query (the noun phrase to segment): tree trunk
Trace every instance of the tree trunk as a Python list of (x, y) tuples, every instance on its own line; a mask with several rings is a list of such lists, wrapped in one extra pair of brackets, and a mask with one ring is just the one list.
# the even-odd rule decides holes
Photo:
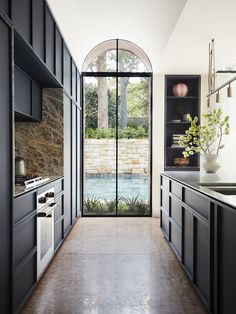
[[(99, 77), (97, 78), (98, 86), (98, 128), (103, 128), (107, 129), (108, 127), (108, 97), (107, 82), (107, 78), (105, 77)], [(97, 68), (98, 72), (105, 72), (106, 70), (106, 53), (104, 53), (98, 57)]]
[(127, 127), (128, 118), (127, 117), (127, 88), (129, 81), (129, 79), (125, 77), (121, 77), (120, 80), (120, 122), (119, 127), (122, 129)]

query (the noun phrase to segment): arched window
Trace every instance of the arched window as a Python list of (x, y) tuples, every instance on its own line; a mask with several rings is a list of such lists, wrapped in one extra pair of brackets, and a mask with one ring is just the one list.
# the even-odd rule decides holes
[(145, 72), (152, 72), (152, 67), (149, 59), (143, 50), (132, 42), (125, 40), (115, 39), (106, 41), (96, 46), (87, 56), (83, 65), (82, 71), (85, 72), (132, 72), (136, 73)]

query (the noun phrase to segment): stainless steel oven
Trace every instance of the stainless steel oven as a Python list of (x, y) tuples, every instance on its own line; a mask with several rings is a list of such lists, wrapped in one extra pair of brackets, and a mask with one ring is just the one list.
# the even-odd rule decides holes
[(52, 258), (54, 254), (54, 209), (58, 206), (54, 201), (54, 188), (49, 190), (42, 193), (37, 196), (37, 211), (38, 209), (37, 216), (37, 278), (39, 278), (46, 267)]

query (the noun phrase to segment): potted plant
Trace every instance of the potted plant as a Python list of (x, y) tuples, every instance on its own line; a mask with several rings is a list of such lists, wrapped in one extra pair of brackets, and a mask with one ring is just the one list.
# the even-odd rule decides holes
[(205, 118), (206, 123), (202, 125), (198, 125), (198, 117), (191, 118), (191, 115), (188, 115), (188, 120), (191, 125), (185, 132), (186, 135), (180, 137), (179, 145), (183, 146), (187, 146), (183, 152), (183, 156), (186, 158), (191, 156), (199, 152), (205, 161), (203, 165), (207, 173), (214, 173), (221, 167), (216, 161), (219, 155), (221, 149), (223, 149), (224, 145), (222, 141), (223, 136), (229, 134), (229, 116), (222, 117), (222, 109), (215, 109), (206, 114), (203, 114), (203, 118)]

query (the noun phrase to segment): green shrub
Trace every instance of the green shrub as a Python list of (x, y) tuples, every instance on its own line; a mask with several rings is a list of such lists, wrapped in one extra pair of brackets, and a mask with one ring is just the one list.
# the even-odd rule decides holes
[[(132, 127), (127, 127), (123, 129), (118, 129), (118, 138), (121, 139), (143, 139), (148, 138), (148, 133), (147, 129), (141, 126), (140, 126), (136, 128)], [(88, 139), (112, 139), (116, 138), (116, 129), (114, 128), (103, 129), (95, 128), (96, 129), (90, 128), (86, 128), (85, 133), (85, 138)]]

